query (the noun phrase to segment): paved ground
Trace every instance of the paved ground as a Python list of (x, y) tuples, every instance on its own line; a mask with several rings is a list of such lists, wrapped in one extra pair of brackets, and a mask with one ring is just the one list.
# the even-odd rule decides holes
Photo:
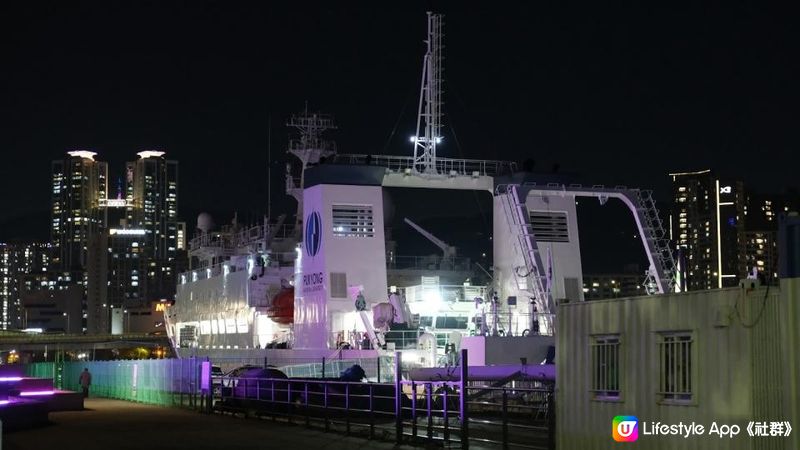
[(194, 450), (217, 449), (304, 449), (308, 450), (341, 449), (354, 450), (364, 448), (387, 449), (396, 447), (390, 443), (373, 441), (284, 424), (274, 423), (268, 420), (246, 419), (216, 414), (210, 415), (174, 408), (165, 408), (107, 399), (88, 399), (85, 403), (86, 411), (50, 413), (51, 425), (43, 427), (3, 434), (2, 450), (42, 450), (46, 449), (105, 450), (144, 449), (149, 450), (170, 449), (190, 449)]

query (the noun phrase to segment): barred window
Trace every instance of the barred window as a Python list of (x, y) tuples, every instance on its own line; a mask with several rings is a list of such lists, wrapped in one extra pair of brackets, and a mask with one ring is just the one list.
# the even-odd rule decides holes
[(620, 342), (619, 335), (606, 335), (602, 336), (594, 336), (591, 344), (592, 366), (592, 391), (596, 399), (617, 399), (620, 395), (620, 369), (619, 346)]
[(692, 353), (693, 341), (691, 332), (660, 333), (659, 351), (660, 369), (659, 392), (663, 401), (689, 401), (693, 399), (693, 384), (692, 375), (693, 357)]
[(333, 236), (340, 237), (374, 237), (373, 210), (371, 205), (332, 205), (332, 226)]

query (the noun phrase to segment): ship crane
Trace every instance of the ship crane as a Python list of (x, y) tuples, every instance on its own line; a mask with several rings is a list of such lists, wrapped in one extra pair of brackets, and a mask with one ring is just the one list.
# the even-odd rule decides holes
[(450, 245), (438, 238), (409, 219), (404, 217), (404, 221), (412, 227), (430, 241), (442, 250), (443, 254), (443, 261), (451, 261), (455, 259), (457, 250), (456, 247)]

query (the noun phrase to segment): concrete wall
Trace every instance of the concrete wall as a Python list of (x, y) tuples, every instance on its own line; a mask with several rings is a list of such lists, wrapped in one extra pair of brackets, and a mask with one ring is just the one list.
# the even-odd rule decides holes
[[(611, 420), (618, 415), (634, 415), (640, 420), (639, 440), (631, 447), (653, 449), (727, 449), (784, 448), (784, 441), (753, 441), (746, 434), (746, 426), (750, 420), (786, 420), (782, 405), (788, 397), (782, 393), (781, 365), (783, 359), (780, 340), (781, 318), (781, 290), (772, 286), (748, 292), (738, 288), (565, 304), (559, 306), (557, 328), (557, 444), (559, 449), (591, 450), (611, 448), (616, 445), (611, 436)], [(683, 405), (664, 403), (658, 393), (660, 368), (658, 340), (660, 331), (692, 331), (693, 401)], [(591, 391), (592, 363), (591, 345), (593, 335), (620, 334), (621, 395), (618, 401), (595, 400)], [(643, 436), (641, 424), (645, 421), (671, 424), (696, 422), (708, 427), (714, 422), (740, 425), (742, 434), (733, 439), (713, 437), (688, 438), (669, 436)]]

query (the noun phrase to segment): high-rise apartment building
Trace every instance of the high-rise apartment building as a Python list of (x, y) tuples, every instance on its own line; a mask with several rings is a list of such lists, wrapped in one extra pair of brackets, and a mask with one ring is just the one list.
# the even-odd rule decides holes
[(126, 165), (126, 171), (128, 210), (128, 221), (132, 227), (146, 229), (146, 238), (151, 255), (159, 260), (170, 260), (176, 256), (177, 247), (178, 167), (178, 162), (165, 159), (163, 151), (143, 151), (138, 153), (139, 159)]
[(145, 231), (136, 244), (141, 244), (146, 261), (144, 276), (141, 281), (146, 283), (148, 300), (171, 297), (174, 293), (176, 272), (182, 268), (185, 257), (185, 224), (178, 221), (178, 163), (165, 158), (163, 151), (146, 150), (138, 153), (139, 159), (126, 164), (126, 177), (127, 223), (130, 228)]
[(48, 289), (47, 270), (49, 263), (50, 245), (40, 243), (0, 243), (0, 329), (16, 329), (25, 327), (25, 316), (21, 304), (21, 298), (24, 293), (30, 290)]
[(771, 194), (749, 193), (745, 207), (746, 225), (745, 242), (746, 248), (745, 252), (748, 274), (754, 269), (768, 282), (774, 282), (778, 276), (777, 263), (778, 259), (777, 250), (778, 215), (797, 210), (798, 205), (797, 198), (789, 195), (777, 195)]
[[(114, 182), (109, 177), (107, 163), (96, 160), (95, 152), (79, 150), (68, 152), (65, 158), (52, 162), (51, 207), (51, 255), (47, 277), (27, 278), (27, 291), (35, 291), (42, 282), (47, 289), (62, 290), (76, 284), (83, 293), (80, 303), (80, 314), (72, 313), (70, 327), (92, 333), (108, 333), (112, 307), (122, 308), (145, 306), (148, 302), (173, 297), (175, 287), (175, 274), (186, 266), (186, 225), (178, 220), (178, 166), (176, 161), (166, 160), (164, 152), (148, 150), (137, 153), (140, 159), (126, 164), (125, 175)], [(10, 323), (13, 314), (9, 308), (6, 322)], [(117, 191), (113, 198), (109, 197), (109, 189)]]
[(100, 205), (107, 197), (108, 168), (106, 163), (95, 160), (96, 153), (88, 151), (69, 151), (65, 158), (53, 161), (52, 166), (51, 207), (51, 242), (54, 248), (51, 263), (54, 269), (64, 272), (73, 271), (84, 271), (87, 265), (87, 255), (90, 238), (106, 226), (104, 213)]
[(81, 323), (79, 329), (87, 330), (88, 310), (95, 307), (92, 303), (96, 298), (89, 287), (90, 283), (95, 291), (100, 288), (97, 281), (89, 279), (101, 275), (95, 270), (90, 270), (90, 266), (96, 268), (96, 254), (91, 255), (90, 251), (99, 236), (107, 226), (105, 211), (102, 205), (108, 200), (108, 163), (95, 160), (97, 153), (84, 150), (68, 151), (64, 158), (52, 162), (51, 197), (51, 243), (53, 247), (51, 262), (51, 277), (56, 278), (64, 285), (72, 284), (81, 286), (83, 293), (80, 310), (80, 317), (72, 319), (71, 324)]
[(11, 246), (0, 243), (0, 329), (7, 329), (11, 327), (12, 317), (14, 316), (15, 304), (18, 298), (18, 291), (17, 280), (15, 275), (17, 263), (16, 258), (16, 250)]
[(708, 169), (694, 172), (672, 173), (674, 207), (670, 219), (670, 235), (677, 248), (679, 288), (683, 290), (709, 289), (735, 285), (746, 272), (745, 206), (746, 198), (742, 182), (723, 180), (717, 177)]

